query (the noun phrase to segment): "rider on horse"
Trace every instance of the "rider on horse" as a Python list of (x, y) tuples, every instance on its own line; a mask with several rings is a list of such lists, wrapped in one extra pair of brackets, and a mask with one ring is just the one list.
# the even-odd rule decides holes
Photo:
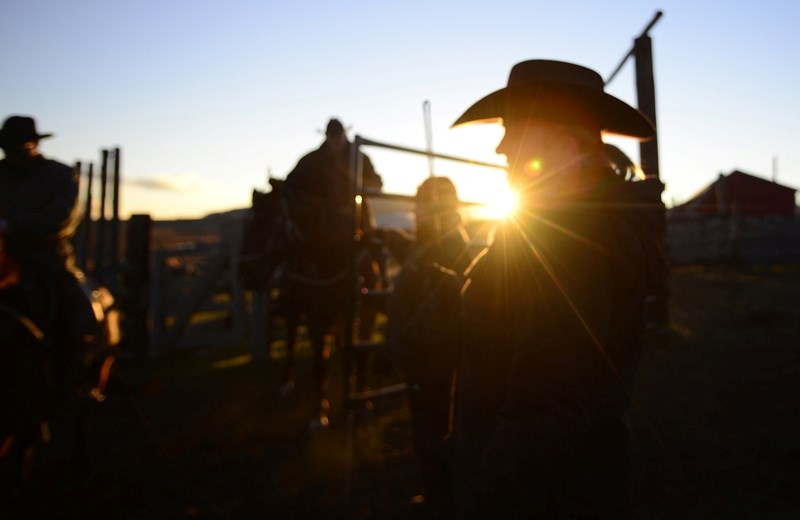
[[(74, 269), (73, 250), (70, 241), (78, 222), (78, 180), (74, 169), (59, 162), (44, 158), (38, 151), (38, 142), (52, 134), (38, 134), (33, 118), (13, 116), (6, 119), (0, 131), (0, 146), (6, 155), (0, 162), (0, 240), (2, 244), (0, 295), (3, 346), (4, 374), (11, 378), (4, 382), (2, 399), (13, 401), (4, 408), (2, 417), (4, 453), (10, 431), (17, 420), (12, 409), (20, 407), (20, 391), (14, 384), (30, 385), (29, 377), (15, 373), (21, 356), (27, 355), (20, 344), (26, 336), (36, 345), (34, 350), (43, 348), (48, 366), (48, 406), (72, 408), (72, 401), (80, 384), (87, 336), (98, 334), (95, 314), (78, 278), (81, 274)], [(17, 333), (21, 323), (28, 332)], [(42, 368), (32, 367), (32, 370), (41, 372)]]
[[(340, 242), (344, 237), (338, 235), (338, 231), (350, 231), (350, 216), (354, 203), (352, 196), (352, 180), (350, 176), (351, 160), (350, 145), (344, 127), (338, 119), (331, 119), (327, 124), (325, 141), (316, 149), (302, 157), (286, 179), (285, 186), (291, 194), (307, 202), (308, 217), (313, 220), (312, 225), (300, 227), (319, 230), (319, 236), (308, 237), (308, 242), (311, 247), (319, 245), (321, 249), (331, 241)], [(382, 179), (376, 172), (368, 156), (359, 151), (359, 160), (363, 167), (363, 189), (379, 191), (382, 187)], [(375, 227), (374, 218), (369, 204), (365, 202), (358, 228), (364, 231), (369, 231)]]
[[(306, 294), (306, 311), (309, 334), (315, 353), (315, 371), (320, 399), (319, 423), (323, 426), (327, 425), (329, 404), (327, 397), (329, 347), (325, 337), (330, 337), (341, 342), (346, 327), (341, 327), (352, 291), (347, 274), (355, 261), (353, 243), (357, 231), (361, 244), (370, 244), (375, 226), (373, 217), (368, 203), (363, 204), (359, 222), (353, 222), (354, 198), (354, 184), (350, 175), (351, 163), (351, 151), (344, 127), (338, 119), (331, 119), (327, 124), (325, 141), (316, 149), (302, 157), (283, 183), (281, 192), (285, 195), (291, 219), (302, 234), (302, 242), (297, 253), (306, 260), (310, 270), (302, 277), (301, 288)], [(382, 181), (367, 156), (359, 152), (358, 159), (362, 167), (362, 184), (365, 191), (381, 189)], [(375, 286), (381, 277), (377, 263), (369, 258), (359, 274), (365, 286)], [(374, 320), (374, 309), (361, 308), (359, 336), (368, 336)], [(363, 373), (364, 357), (359, 355), (357, 373)]]

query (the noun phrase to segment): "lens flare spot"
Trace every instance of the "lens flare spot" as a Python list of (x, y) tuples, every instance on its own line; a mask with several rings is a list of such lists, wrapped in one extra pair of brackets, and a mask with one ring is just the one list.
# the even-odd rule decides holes
[(541, 159), (537, 158), (534, 158), (528, 161), (526, 170), (533, 176), (537, 176), (542, 173), (543, 164)]

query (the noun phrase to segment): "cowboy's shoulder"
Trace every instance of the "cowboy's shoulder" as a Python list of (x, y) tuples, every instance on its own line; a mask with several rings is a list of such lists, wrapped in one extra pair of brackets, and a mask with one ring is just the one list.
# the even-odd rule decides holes
[(298, 161), (296, 169), (307, 165), (317, 160), (320, 154), (320, 150), (316, 149), (307, 153), (301, 157)]
[(309, 152), (300, 159), (295, 170), (302, 171), (309, 173), (313, 173), (322, 170), (326, 170), (334, 159), (333, 158), (328, 150), (322, 147), (321, 147)]
[(308, 153), (301, 157), (293, 169), (287, 175), (285, 185), (291, 189), (302, 185), (310, 180), (308, 177), (310, 177), (316, 169), (316, 163), (318, 162), (316, 150)]
[(602, 212), (592, 219), (590, 226), (593, 228), (590, 232), (606, 251), (617, 253), (611, 256), (612, 260), (621, 261), (635, 259), (643, 254), (643, 241), (647, 238), (642, 236), (634, 223), (624, 215), (614, 212)]
[(67, 176), (73, 176), (75, 172), (75, 168), (56, 160), (48, 158), (43, 158), (40, 168), (44, 171), (51, 173), (54, 175)]
[(589, 277), (598, 276), (614, 280), (619, 284), (625, 285), (642, 276), (645, 265), (646, 255), (642, 239), (632, 222), (613, 211), (602, 211), (585, 220), (583, 228), (579, 230), (581, 236), (591, 236), (593, 243), (582, 248), (584, 253), (571, 256), (568, 263), (572, 272), (581, 273)]
[(43, 157), (40, 157), (31, 164), (24, 168), (14, 165), (6, 159), (0, 159), (0, 174), (13, 173), (22, 174), (31, 173), (35, 175), (43, 175), (61, 177), (67, 177), (71, 178), (76, 174), (76, 169), (56, 160)]
[(54, 159), (42, 158), (36, 165), (32, 172), (31, 180), (39, 187), (48, 186), (52, 189), (61, 190), (68, 190), (71, 192), (76, 189), (79, 181), (78, 170)]

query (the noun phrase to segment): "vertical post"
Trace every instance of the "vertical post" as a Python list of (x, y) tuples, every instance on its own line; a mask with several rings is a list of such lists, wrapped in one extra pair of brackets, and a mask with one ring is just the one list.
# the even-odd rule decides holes
[[(351, 188), (350, 199), (352, 210), (352, 222), (351, 227), (354, 239), (351, 244), (353, 248), (351, 258), (355, 259), (355, 243), (361, 235), (362, 228), (363, 194), (362, 196), (363, 182), (363, 163), (360, 151), (362, 140), (360, 136), (356, 135), (350, 149), (350, 170)], [(353, 263), (353, 273), (355, 271), (354, 262)]]
[(426, 99), (423, 104), (423, 111), (425, 128), (426, 144), (426, 149), (428, 157), (429, 169), (429, 177), (434, 177), (434, 162), (433, 151), (432, 134), (431, 115), (430, 102)]
[(150, 276), (150, 242), (152, 222), (148, 214), (131, 215), (128, 221), (125, 237), (126, 247), (126, 258), (129, 268), (125, 270), (122, 278), (127, 296), (127, 304), (125, 309), (126, 321), (126, 343), (140, 360), (144, 360), (148, 357), (147, 347), (148, 343), (147, 322), (149, 306), (150, 286), (153, 282)]
[(355, 262), (356, 250), (356, 241), (359, 237), (361, 204), (360, 195), (362, 185), (360, 155), (361, 137), (356, 134), (350, 148), (349, 174), (351, 190), (350, 199), (352, 220), (351, 224), (352, 234), (349, 241), (348, 260), (347, 291), (343, 365), (344, 386), (343, 391), (343, 409), (345, 418), (350, 412), (350, 391), (352, 368), (354, 322), (356, 304), (355, 300), (356, 272)]
[[(93, 163), (89, 163), (87, 173), (87, 180), (86, 185), (83, 218), (82, 224), (84, 231), (85, 240), (81, 245), (81, 250), (79, 250), (79, 264), (82, 270), (89, 272), (89, 256), (92, 243), (92, 231), (94, 227), (94, 223), (92, 218), (93, 192), (93, 180), (94, 172)], [(94, 262), (92, 262), (92, 272), (94, 269)]]
[(223, 239), (220, 245), (222, 255), (226, 255), (227, 273), (231, 298), (230, 309), (232, 320), (234, 337), (237, 344), (244, 344), (246, 332), (245, 305), (244, 291), (238, 271), (242, 238), (242, 223), (238, 221), (221, 223), (220, 234)]
[(152, 264), (150, 274), (149, 293), (148, 297), (149, 301), (149, 311), (150, 333), (148, 353), (150, 358), (154, 358), (161, 354), (162, 344), (166, 337), (165, 310), (165, 295), (162, 289), (165, 285), (166, 281), (166, 273), (165, 262), (167, 254), (165, 250), (155, 250), (152, 256)]
[[(78, 268), (85, 272), (85, 258), (84, 253), (87, 240), (86, 224), (85, 220), (81, 218), (74, 237), (75, 260)], [(78, 187), (78, 192), (80, 195), (80, 189), (82, 184), (83, 172), (83, 164), (81, 161), (77, 161), (74, 166), (74, 173)], [(81, 217), (83, 216), (83, 212), (81, 210)]]
[(653, 139), (640, 143), (641, 166), (646, 175), (659, 178), (658, 132), (657, 128), (655, 90), (652, 53), (652, 40), (646, 33), (635, 40), (634, 51), (636, 70), (636, 77), (637, 93), (639, 109), (650, 119), (656, 129)]
[(356, 135), (350, 149), (350, 170), (351, 190), (352, 224), (353, 234), (349, 244), (348, 264), (346, 312), (343, 365), (343, 416), (347, 424), (347, 445), (346, 450), (347, 458), (345, 466), (345, 483), (343, 497), (343, 502), (348, 505), (350, 500), (353, 465), (353, 459), (354, 413), (352, 409), (350, 400), (353, 357), (355, 355), (353, 338), (355, 330), (354, 323), (357, 303), (356, 284), (357, 277), (356, 256), (356, 242), (360, 237), (359, 233), (361, 226), (361, 202), (360, 195), (362, 188), (363, 165), (360, 159), (360, 149), (362, 138)]
[(250, 325), (250, 341), (251, 353), (254, 359), (258, 361), (264, 361), (269, 359), (270, 349), (269, 337), (270, 301), (270, 295), (269, 288), (262, 290), (251, 290)]
[(96, 251), (94, 261), (94, 269), (95, 275), (104, 285), (106, 282), (106, 214), (107, 182), (108, 172), (109, 150), (103, 149), (101, 153), (100, 192), (100, 204), (97, 230)]
[[(658, 128), (656, 112), (655, 84), (652, 49), (652, 41), (647, 33), (661, 16), (663, 12), (659, 11), (642, 34), (634, 40), (633, 54), (635, 58), (635, 67), (638, 105), (641, 112), (650, 119), (655, 129), (654, 135), (652, 139), (640, 143), (640, 157), (642, 169), (647, 177), (659, 181), (660, 192), (663, 192), (664, 185), (660, 181), (658, 138)], [(654, 319), (657, 323), (658, 341), (662, 342), (669, 337), (669, 308), (668, 263), (661, 266), (664, 271), (660, 287), (658, 287), (653, 308)], [(657, 226), (652, 231), (664, 253), (664, 258), (668, 257), (666, 241), (666, 209), (658, 198), (660, 206), (660, 216)]]
[(110, 249), (109, 256), (110, 266), (109, 278), (108, 282), (112, 291), (117, 289), (119, 272), (119, 265), (120, 245), (119, 240), (120, 230), (119, 207), (120, 168), (121, 160), (119, 146), (113, 150), (114, 160), (114, 169), (112, 183), (112, 211), (110, 237)]

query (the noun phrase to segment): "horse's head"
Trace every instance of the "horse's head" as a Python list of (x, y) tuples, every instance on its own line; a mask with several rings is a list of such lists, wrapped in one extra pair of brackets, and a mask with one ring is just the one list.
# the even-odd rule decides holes
[(272, 184), (273, 188), (270, 192), (253, 191), (251, 212), (245, 224), (242, 242), (240, 270), (247, 285), (264, 287), (273, 270), (284, 261), (296, 255), (303, 242), (303, 237), (290, 216), (287, 200), (280, 184)]

